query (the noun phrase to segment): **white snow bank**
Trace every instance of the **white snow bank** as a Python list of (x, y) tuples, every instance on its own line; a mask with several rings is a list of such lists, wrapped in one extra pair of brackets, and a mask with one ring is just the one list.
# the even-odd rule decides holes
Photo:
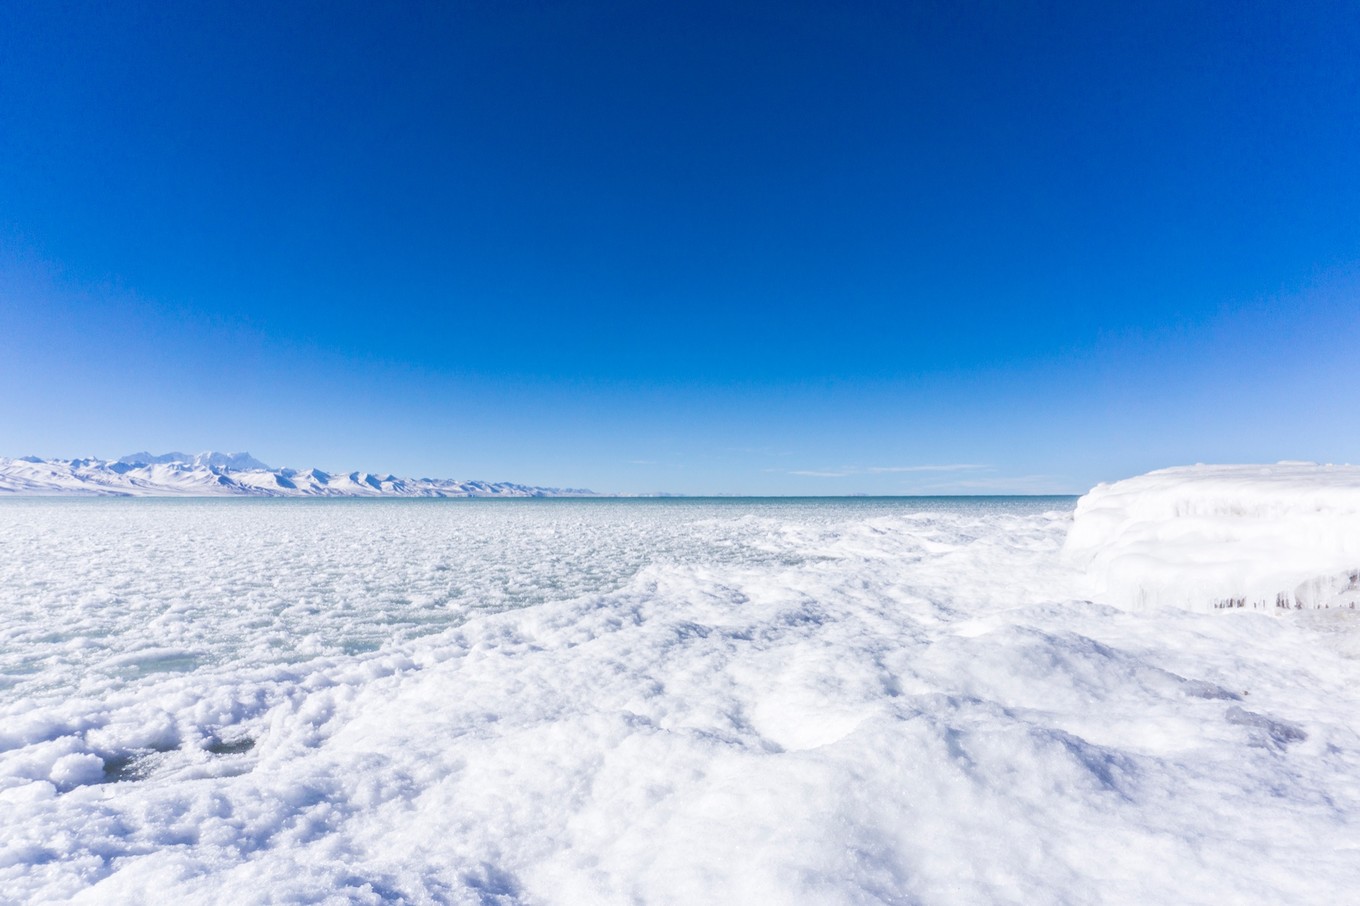
[(1352, 607), (1360, 595), (1360, 466), (1284, 462), (1274, 465), (1200, 465), (1159, 470), (1134, 478), (1098, 486), (1080, 499), (1064, 551), (1074, 564), (1085, 566), (1096, 586), (1094, 595), (1115, 604), (1134, 607), (1179, 606), (1194, 609), (1241, 607), (1258, 609)]

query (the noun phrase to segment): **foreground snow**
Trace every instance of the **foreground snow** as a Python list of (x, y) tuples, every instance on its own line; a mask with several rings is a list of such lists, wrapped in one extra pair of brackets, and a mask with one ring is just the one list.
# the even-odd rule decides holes
[(1128, 611), (1090, 600), (1089, 577), (1061, 555), (1071, 511), (966, 502), (915, 513), (909, 503), (445, 502), (8, 501), (0, 519), (0, 890), (16, 901), (134, 902), (691, 903), (1217, 903), (1344, 902), (1360, 885), (1359, 611)]
[(1192, 466), (1166, 469), (1096, 488), (1080, 500), (1066, 547), (1069, 558), (1093, 574), (1096, 595), (1122, 606), (1172, 605), (1195, 608), (1352, 608), (1360, 598), (1360, 467), (1291, 463), (1271, 465)]
[(131, 496), (154, 497), (177, 496), (336, 497), (522, 497), (595, 496), (590, 490), (536, 487), (506, 482), (380, 476), (365, 472), (333, 474), (315, 468), (303, 471), (289, 468), (273, 469), (246, 453), (226, 454), (208, 452), (191, 455), (179, 453), (160, 454), (140, 453), (110, 461), (92, 458), (64, 460), (29, 457), (14, 459), (0, 457), (0, 498), (8, 494), (28, 496)]

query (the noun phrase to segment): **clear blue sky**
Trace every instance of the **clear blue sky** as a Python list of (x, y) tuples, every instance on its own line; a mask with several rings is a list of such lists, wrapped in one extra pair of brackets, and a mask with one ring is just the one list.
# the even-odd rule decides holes
[(1156, 467), (1194, 461), (1360, 460), (1360, 18), (1354, 3), (630, 3), (8, 3), (0, 16), (0, 455), (115, 456), (138, 449), (247, 449), (270, 463), (646, 491), (785, 493), (1069, 491)]

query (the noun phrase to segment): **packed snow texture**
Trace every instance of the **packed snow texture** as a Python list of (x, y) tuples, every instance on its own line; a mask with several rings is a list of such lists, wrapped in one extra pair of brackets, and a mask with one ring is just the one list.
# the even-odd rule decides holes
[(1128, 611), (1090, 600), (1087, 575), (1061, 556), (1072, 501), (1000, 502), (7, 500), (0, 509), (0, 896), (16, 902), (803, 903), (1343, 903), (1360, 885), (1360, 665), (1355, 611)]
[(144, 452), (125, 456), (117, 460), (10, 458), (0, 457), (0, 496), (246, 496), (269, 497), (521, 497), (596, 496), (586, 489), (533, 487), (509, 482), (400, 477), (360, 472), (333, 474), (314, 468), (305, 471), (289, 468), (273, 469), (246, 453), (152, 454)]
[(1068, 557), (1092, 574), (1101, 599), (1129, 607), (1179, 606), (1200, 609), (1352, 608), (1360, 598), (1360, 467), (1291, 463), (1271, 465), (1203, 465), (1166, 469), (1095, 488), (1079, 501), (1066, 546)]

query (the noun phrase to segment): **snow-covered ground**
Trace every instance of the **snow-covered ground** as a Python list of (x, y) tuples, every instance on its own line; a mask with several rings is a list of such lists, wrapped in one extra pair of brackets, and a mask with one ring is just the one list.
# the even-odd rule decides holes
[(1360, 611), (1118, 608), (1102, 601), (1105, 578), (1065, 547), (1072, 501), (193, 501), (11, 500), (0, 503), (0, 900), (102, 903), (401, 902), (422, 903), (1341, 903), (1360, 889)]

